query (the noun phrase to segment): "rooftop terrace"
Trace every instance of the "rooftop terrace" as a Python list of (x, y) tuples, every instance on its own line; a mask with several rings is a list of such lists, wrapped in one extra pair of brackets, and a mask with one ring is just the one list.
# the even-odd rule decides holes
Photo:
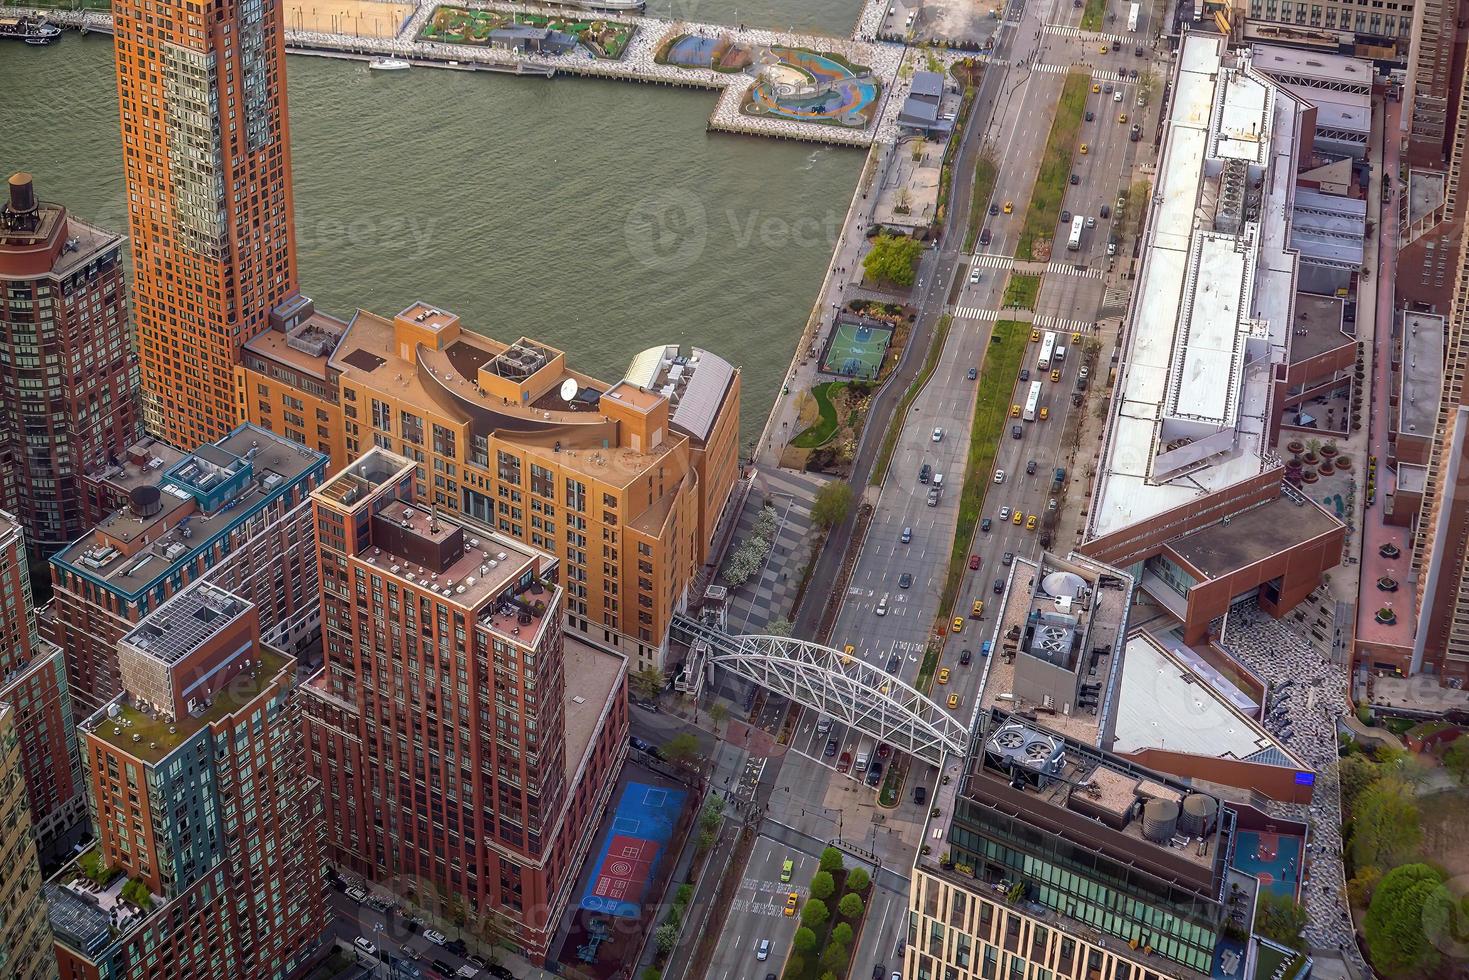
[(1443, 378), (1445, 330), (1444, 316), (1426, 313), (1404, 312), (1402, 321), (1401, 382), (1397, 428), (1399, 433), (1431, 439), (1436, 425)]
[(1168, 549), (1210, 579), (1217, 579), (1261, 561), (1297, 545), (1341, 530), (1342, 524), (1308, 499), (1300, 496), (1284, 495), (1234, 515), (1227, 519), (1170, 542)]
[(285, 653), (263, 644), (255, 646), (258, 663), (236, 677), (213, 697), (207, 708), (196, 715), (170, 719), (157, 712), (143, 710), (125, 693), (81, 723), (79, 729), (150, 765), (156, 765), (178, 747), (205, 727), (218, 722), (247, 706), (275, 683), (287, 684), (294, 674), (296, 660)]
[(167, 667), (174, 665), (237, 620), (251, 608), (248, 602), (205, 581), (179, 592), (167, 603), (123, 636), (121, 642), (145, 653)]
[(1344, 331), (1344, 301), (1338, 298), (1298, 292), (1294, 301), (1295, 318), (1291, 341), (1290, 359), (1292, 363), (1298, 363), (1355, 342), (1355, 338)]

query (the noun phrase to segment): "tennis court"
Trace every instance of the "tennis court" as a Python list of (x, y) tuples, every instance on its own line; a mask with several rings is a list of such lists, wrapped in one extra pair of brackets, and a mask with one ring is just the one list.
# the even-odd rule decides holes
[(641, 913), (641, 900), (654, 877), (658, 862), (672, 835), (687, 796), (685, 791), (633, 782), (628, 784), (620, 797), (608, 836), (599, 856), (596, 868), (579, 903), (582, 909), (624, 918), (637, 918)]
[(849, 323), (839, 323), (828, 347), (823, 366), (825, 372), (842, 376), (863, 379), (875, 379), (881, 368), (885, 354), (891, 341), (893, 331), (889, 328)]

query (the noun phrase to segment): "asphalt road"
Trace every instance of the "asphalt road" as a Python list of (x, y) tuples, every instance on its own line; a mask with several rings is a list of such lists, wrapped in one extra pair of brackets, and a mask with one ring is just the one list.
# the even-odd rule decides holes
[[(742, 881), (728, 911), (724, 926), (723, 941), (718, 945), (706, 975), (711, 980), (761, 980), (771, 973), (779, 975), (796, 929), (799, 925), (799, 907), (794, 915), (785, 915), (787, 896), (795, 891), (801, 904), (809, 897), (809, 881), (819, 867), (819, 858), (761, 836), (755, 841)], [(787, 858), (794, 862), (790, 883), (781, 882), (782, 864)], [(758, 959), (760, 944), (769, 941), (767, 960)]]

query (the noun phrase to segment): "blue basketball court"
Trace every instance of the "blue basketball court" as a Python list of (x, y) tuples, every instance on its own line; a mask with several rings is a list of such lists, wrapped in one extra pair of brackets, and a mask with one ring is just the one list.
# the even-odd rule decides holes
[(1299, 889), (1300, 875), (1301, 837), (1250, 831), (1241, 831), (1237, 834), (1233, 866), (1238, 870), (1254, 876), (1267, 888), (1276, 894), (1294, 899)]
[(671, 838), (688, 794), (682, 790), (653, 786), (635, 782), (627, 784), (618, 802), (609, 832), (600, 852), (595, 870), (579, 903), (581, 908), (604, 914), (627, 918), (637, 918), (641, 911), (641, 901)]

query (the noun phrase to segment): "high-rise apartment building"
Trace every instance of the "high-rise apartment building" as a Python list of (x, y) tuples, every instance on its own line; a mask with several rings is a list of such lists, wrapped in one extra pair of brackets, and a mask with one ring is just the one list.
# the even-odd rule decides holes
[(545, 551), (527, 547), (485, 524), (418, 506), (415, 462), (374, 447), (314, 492), (322, 581), (323, 667), (303, 685), (306, 738), (311, 769), (323, 785), (330, 857), (353, 872), (422, 903), (431, 895), (452, 896), (472, 917), (488, 917), (532, 957), (544, 958), (627, 749), (626, 659), (565, 638), (561, 617), (563, 565)]
[(30, 174), (18, 173), (10, 176), (8, 201), (0, 205), (0, 361), (0, 506), (16, 515), (26, 530), (32, 555), (43, 558), (77, 537), (87, 525), (80, 480), (86, 471), (104, 466), (138, 436), (137, 373), (130, 340), (127, 297), (120, 256), (123, 238), (70, 216), (64, 206), (38, 201)]
[(269, 313), (297, 292), (282, 10), (276, 1), (200, 4), (182, 0), (121, 0), (113, 6), (118, 94), (134, 268), (134, 297), (147, 427), (177, 446), (193, 446), (219, 439), (236, 425), (234, 367), (242, 342), (266, 327)]
[(0, 963), (11, 980), (50, 980), (58, 975), (45, 903), (42, 899), (42, 878), (33, 840), (25, 782), (21, 774), (24, 749), (14, 730), (15, 707), (0, 701), (0, 907), (5, 913), (0, 919)]
[(0, 702), (15, 709), (8, 737), (20, 744), (19, 769), (23, 774), (29, 811), (28, 826), (32, 828), (42, 861), (50, 862), (67, 853), (85, 827), (86, 801), (82, 785), (72, 701), (61, 648), (39, 636), (32, 596), (23, 530), (13, 516), (0, 511)]
[(320, 786), (306, 773), (295, 659), (261, 641), (259, 617), (253, 604), (206, 581), (196, 582), (153, 611), (118, 643), (124, 691), (80, 725), (97, 843), (45, 888), (63, 980), (151, 980), (168, 976), (220, 980), (284, 978), (295, 974), (317, 954), (326, 923)]
[(311, 523), (310, 491), (324, 479), (328, 459), (323, 454), (245, 423), (226, 436), (184, 455), (156, 443), (145, 443), (128, 452), (106, 474), (108, 485), (128, 493), (129, 503), (51, 559), (54, 598), (48, 610), (52, 638), (65, 649), (74, 695), (84, 715), (115, 698), (123, 690), (116, 645), (124, 633), (191, 581), (203, 577), (253, 603), (265, 643), (294, 652), (319, 630), (315, 538)]
[(349, 462), (378, 445), (417, 463), (415, 493), (419, 505), (475, 518), (509, 537), (557, 556), (565, 569), (565, 628), (628, 656), (633, 670), (662, 666), (669, 621), (697, 588), (716, 527), (738, 479), (740, 372), (721, 357), (696, 348), (654, 347), (636, 356), (622, 380), (609, 384), (569, 369), (564, 352), (525, 338), (506, 344), (472, 332), (452, 313), (418, 302), (391, 319), (360, 311), (343, 330), (322, 317), (280, 322), (245, 345), (240, 372), (241, 416), (273, 431), (318, 444), (314, 425), (340, 425), (342, 451)]

